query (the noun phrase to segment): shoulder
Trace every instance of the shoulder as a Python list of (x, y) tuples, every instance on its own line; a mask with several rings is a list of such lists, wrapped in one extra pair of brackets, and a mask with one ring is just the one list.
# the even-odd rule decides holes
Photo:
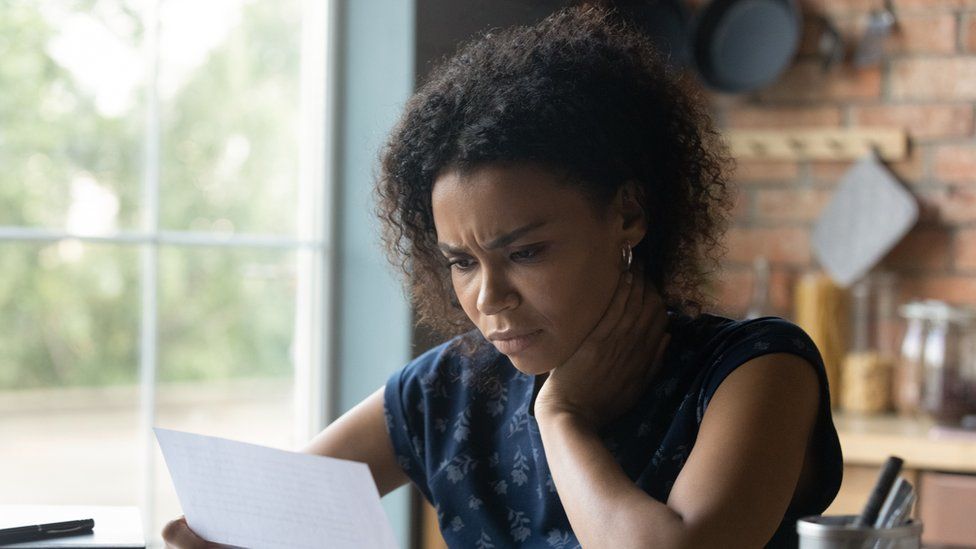
[[(670, 504), (692, 516), (706, 517), (731, 513), (743, 499), (753, 502), (748, 515), (758, 539), (768, 539), (778, 523), (790, 526), (790, 516), (819, 513), (825, 509), (839, 489), (842, 465), (841, 450), (831, 416), (826, 376), (819, 353), (807, 334), (795, 324), (785, 319), (773, 317), (745, 320), (712, 317), (700, 320), (704, 328), (697, 333), (708, 355), (699, 373), (698, 398), (698, 428), (694, 449), (674, 488)], [(703, 484), (714, 486), (712, 492), (703, 498), (694, 488)], [(809, 483), (799, 486), (799, 478), (804, 467), (808, 467)]]
[(762, 317), (757, 319), (739, 320), (723, 319), (717, 332), (714, 336), (715, 342), (713, 358), (716, 365), (735, 366), (766, 355), (779, 354), (793, 355), (812, 365), (814, 371), (823, 369), (822, 359), (816, 345), (810, 337), (801, 327), (790, 321), (779, 317)]
[[(816, 369), (809, 360), (792, 353), (777, 352), (762, 355), (746, 360), (727, 375), (710, 399), (709, 409), (748, 411), (764, 417), (785, 415), (794, 416), (799, 425), (812, 426), (819, 403), (820, 387)], [(721, 417), (727, 415), (721, 411), (711, 415)]]
[(769, 316), (751, 319), (733, 319), (714, 314), (704, 313), (696, 317), (678, 316), (674, 317), (682, 335), (691, 342), (710, 350), (721, 352), (747, 341), (763, 338), (785, 338), (791, 341), (798, 350), (802, 351), (815, 346), (804, 330), (792, 322), (781, 317)]
[(792, 322), (779, 317), (769, 316), (751, 319), (734, 319), (712, 313), (703, 313), (693, 317), (670, 311), (671, 332), (673, 345), (683, 353), (686, 361), (694, 357), (694, 361), (700, 363), (714, 362), (744, 351), (749, 345), (761, 352), (768, 342), (776, 341), (781, 345), (786, 344), (800, 354), (816, 352), (816, 345), (804, 330)]
[[(828, 440), (832, 433), (825, 426), (815, 433), (820, 408), (817, 377), (805, 359), (789, 353), (774, 353), (752, 358), (729, 374), (716, 391), (701, 422), (693, 450), (675, 485), (668, 503), (698, 527), (710, 546), (729, 531), (726, 527), (733, 522), (746, 547), (766, 544), (784, 521), (790, 523), (789, 512), (791, 501), (810, 501), (815, 495), (808, 486), (798, 488), (806, 456), (811, 455), (813, 467), (825, 473), (817, 475), (818, 484), (813, 490), (837, 491), (833, 486), (838, 475), (833, 466), (840, 461), (833, 453), (808, 453), (817, 440)], [(696, 493), (695, 486), (708, 485), (712, 490), (707, 494)], [(742, 500), (750, 502), (748, 513), (740, 514)]]
[(708, 415), (716, 431), (733, 428), (732, 424), (745, 425), (763, 425), (764, 429), (748, 429), (756, 444), (792, 441), (811, 450), (811, 476), (817, 481), (804, 494), (801, 506), (810, 514), (822, 513), (839, 489), (842, 466), (842, 455), (838, 437), (833, 423), (828, 379), (822, 357), (815, 343), (801, 327), (788, 320), (776, 317), (764, 317), (750, 320), (724, 320), (714, 339), (716, 347), (699, 395), (699, 422), (704, 426), (704, 416)]
[[(702, 412), (717, 389), (734, 370), (765, 355), (781, 355), (779, 360), (763, 359), (762, 364), (779, 364), (781, 369), (795, 373), (790, 365), (809, 364), (801, 375), (816, 385), (819, 380), (826, 385), (826, 375), (820, 354), (814, 342), (804, 330), (791, 321), (778, 317), (764, 317), (753, 319), (737, 320), (710, 314), (703, 314), (693, 318), (683, 317), (677, 325), (683, 348), (694, 350), (699, 368)], [(791, 355), (785, 359), (783, 355)]]

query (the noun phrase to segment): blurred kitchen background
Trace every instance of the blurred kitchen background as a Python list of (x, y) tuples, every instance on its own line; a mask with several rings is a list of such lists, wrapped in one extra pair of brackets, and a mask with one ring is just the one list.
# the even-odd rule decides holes
[[(571, 2), (498, 0), (13, 0), (0, 3), (0, 438), (0, 504), (89, 504), (139, 506), (150, 541), (180, 509), (149, 426), (157, 425), (293, 450), (385, 381), (385, 377), (435, 340), (413, 327), (406, 301), (382, 254), (369, 200), (379, 147), (407, 97), (435, 62), (475, 33), (494, 27), (530, 23)], [(739, 318), (778, 314), (809, 330), (824, 354), (846, 463), (843, 490), (828, 513), (858, 513), (884, 459), (891, 453), (905, 458), (905, 475), (920, 491), (914, 515), (924, 521), (926, 543), (976, 543), (976, 219), (976, 4), (962, 0), (802, 0), (740, 10), (741, 25), (780, 26), (768, 43), (710, 44), (692, 30), (721, 0), (628, 2), (624, 10), (672, 55), (674, 66), (700, 77), (717, 122), (737, 158), (737, 201), (720, 270), (711, 289), (721, 314)], [(404, 547), (438, 547), (435, 518), (409, 486), (383, 499)]]

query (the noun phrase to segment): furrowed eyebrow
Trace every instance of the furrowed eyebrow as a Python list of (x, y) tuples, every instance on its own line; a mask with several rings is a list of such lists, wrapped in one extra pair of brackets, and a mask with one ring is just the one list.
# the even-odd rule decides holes
[[(547, 223), (546, 221), (536, 221), (493, 239), (484, 246), (486, 250), (492, 250), (507, 246), (530, 232), (541, 227)], [(445, 253), (461, 254), (466, 253), (464, 249), (458, 248), (442, 242), (438, 242), (438, 248)]]

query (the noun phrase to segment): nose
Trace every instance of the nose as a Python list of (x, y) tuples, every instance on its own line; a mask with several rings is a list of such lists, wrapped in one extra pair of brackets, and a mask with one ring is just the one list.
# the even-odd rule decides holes
[(518, 294), (503, 272), (494, 271), (486, 267), (482, 271), (479, 292), (477, 300), (477, 308), (482, 314), (489, 315), (497, 314), (505, 310), (517, 307), (520, 302)]

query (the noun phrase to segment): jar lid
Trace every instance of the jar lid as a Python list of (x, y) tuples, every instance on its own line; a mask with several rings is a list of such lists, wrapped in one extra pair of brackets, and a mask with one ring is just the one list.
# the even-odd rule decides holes
[(947, 322), (962, 324), (976, 323), (976, 308), (962, 305), (952, 305), (941, 300), (927, 299), (929, 300), (907, 302), (899, 307), (899, 315), (906, 319), (920, 319), (932, 321)]
[(899, 307), (899, 315), (907, 319), (919, 319), (934, 320), (934, 319), (948, 316), (948, 312), (949, 304), (938, 300), (928, 299), (927, 300), (907, 302)]
[(921, 319), (926, 317), (926, 303), (919, 301), (912, 301), (899, 306), (898, 310), (901, 317), (908, 319)]

